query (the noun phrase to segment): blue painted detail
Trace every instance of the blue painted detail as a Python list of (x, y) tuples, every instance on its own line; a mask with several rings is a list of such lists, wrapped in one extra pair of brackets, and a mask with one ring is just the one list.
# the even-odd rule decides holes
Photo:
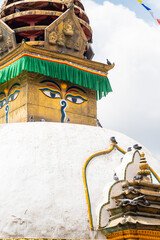
[(7, 102), (7, 100), (6, 99), (2, 99), (4, 100), (0, 101), (0, 110)]
[(50, 98), (62, 98), (62, 96), (60, 92), (58, 91), (52, 90), (49, 88), (41, 88), (43, 89), (39, 89), (44, 95)]
[(55, 98), (56, 94), (51, 92), (51, 94), (50, 92), (51, 98)]
[(63, 99), (60, 101), (61, 107), (61, 122), (65, 122), (66, 115), (65, 110), (67, 106), (67, 102)]
[(77, 98), (73, 98), (72, 96), (72, 100), (74, 104), (75, 103), (77, 102)]
[(9, 109), (9, 105), (7, 104), (5, 108), (6, 116), (6, 123), (8, 123), (8, 117)]
[(13, 101), (18, 97), (20, 90), (16, 90), (15, 92), (10, 95), (9, 94), (8, 101), (9, 102)]
[[(75, 103), (80, 104), (88, 100), (86, 100), (86, 99), (78, 95), (75, 96), (70, 94), (67, 94), (66, 98), (65, 99), (70, 101), (71, 102)], [(81, 99), (83, 101), (78, 101)]]

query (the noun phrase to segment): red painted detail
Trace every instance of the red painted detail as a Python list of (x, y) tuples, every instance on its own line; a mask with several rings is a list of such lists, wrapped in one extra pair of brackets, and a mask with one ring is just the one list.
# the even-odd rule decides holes
[(78, 91), (76, 90), (71, 90), (67, 91), (67, 93), (71, 92), (75, 92), (78, 93)]
[(58, 90), (60, 89), (56, 86), (51, 84), (47, 84), (47, 86), (52, 87)]

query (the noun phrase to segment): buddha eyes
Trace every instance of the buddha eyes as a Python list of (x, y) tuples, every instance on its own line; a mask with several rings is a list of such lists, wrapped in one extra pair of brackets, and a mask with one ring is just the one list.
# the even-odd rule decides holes
[(43, 89), (40, 89), (43, 94), (50, 98), (61, 98), (61, 94), (59, 92), (51, 90), (47, 88)]
[(66, 96), (66, 100), (67, 100), (71, 102), (76, 104), (80, 104), (88, 100), (86, 100), (86, 99), (80, 96), (68, 95)]
[(20, 92), (20, 90), (15, 90), (14, 92), (7, 97), (7, 95), (5, 99), (1, 100), (0, 101), (0, 109), (5, 105), (12, 101), (14, 101), (18, 96)]
[(14, 101), (18, 96), (20, 91), (18, 90), (15, 91), (15, 92), (8, 97), (8, 102)]
[(6, 100), (5, 99), (1, 101), (0, 102), (0, 109), (6, 104)]
[[(43, 89), (39, 89), (44, 95), (50, 98), (54, 99), (58, 99), (58, 98), (62, 99), (62, 96), (60, 92), (55, 90), (52, 90), (48, 88), (41, 88)], [(83, 97), (79, 95), (66, 94), (65, 100), (67, 100), (73, 103), (77, 104), (81, 104), (86, 101), (88, 100)]]

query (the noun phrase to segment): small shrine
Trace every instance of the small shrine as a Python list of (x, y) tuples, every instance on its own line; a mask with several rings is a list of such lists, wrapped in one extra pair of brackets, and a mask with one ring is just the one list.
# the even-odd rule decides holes
[[(136, 175), (136, 171), (138, 166), (138, 154), (135, 151), (133, 158), (133, 162), (128, 164), (125, 171), (125, 179), (120, 181), (118, 180), (111, 188), (109, 199), (110, 199), (108, 204), (102, 207), (101, 223), (103, 222), (104, 225), (100, 227), (101, 231), (106, 235), (107, 239), (122, 240), (129, 239), (138, 240), (146, 239), (144, 240), (159, 239), (160, 237), (160, 207), (159, 209), (160, 201), (160, 184), (153, 183), (151, 175), (150, 167), (145, 158), (145, 154), (143, 153), (140, 155), (139, 168)], [(105, 214), (104, 208), (106, 211), (106, 217)], [(134, 156), (137, 155), (134, 160)]]
[(71, 1), (53, 0), (48, 1), (40, 0), (29, 0), (21, 1), (5, 0), (1, 9), (0, 30), (0, 123), (6, 123), (36, 121), (63, 122), (67, 122), (90, 125), (96, 125), (97, 113), (96, 101), (112, 91), (107, 75), (109, 70), (113, 68), (114, 64), (108, 65), (92, 61), (94, 54), (91, 46), (92, 40), (92, 30), (89, 24), (89, 20), (84, 10), (82, 3), (78, 0)]

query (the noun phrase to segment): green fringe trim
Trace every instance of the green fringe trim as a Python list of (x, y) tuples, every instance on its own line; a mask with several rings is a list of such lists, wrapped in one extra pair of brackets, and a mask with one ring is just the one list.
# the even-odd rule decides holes
[(102, 98), (102, 97), (107, 95), (109, 92), (113, 92), (109, 82), (108, 78), (84, 71), (65, 64), (53, 62), (32, 57), (27, 56), (23, 56), (23, 57), (12, 63), (8, 66), (0, 70), (0, 84), (5, 82), (19, 75), (24, 70), (25, 70), (42, 74), (48, 76), (66, 81), (68, 81), (78, 85), (92, 89), (97, 91), (97, 100)]

